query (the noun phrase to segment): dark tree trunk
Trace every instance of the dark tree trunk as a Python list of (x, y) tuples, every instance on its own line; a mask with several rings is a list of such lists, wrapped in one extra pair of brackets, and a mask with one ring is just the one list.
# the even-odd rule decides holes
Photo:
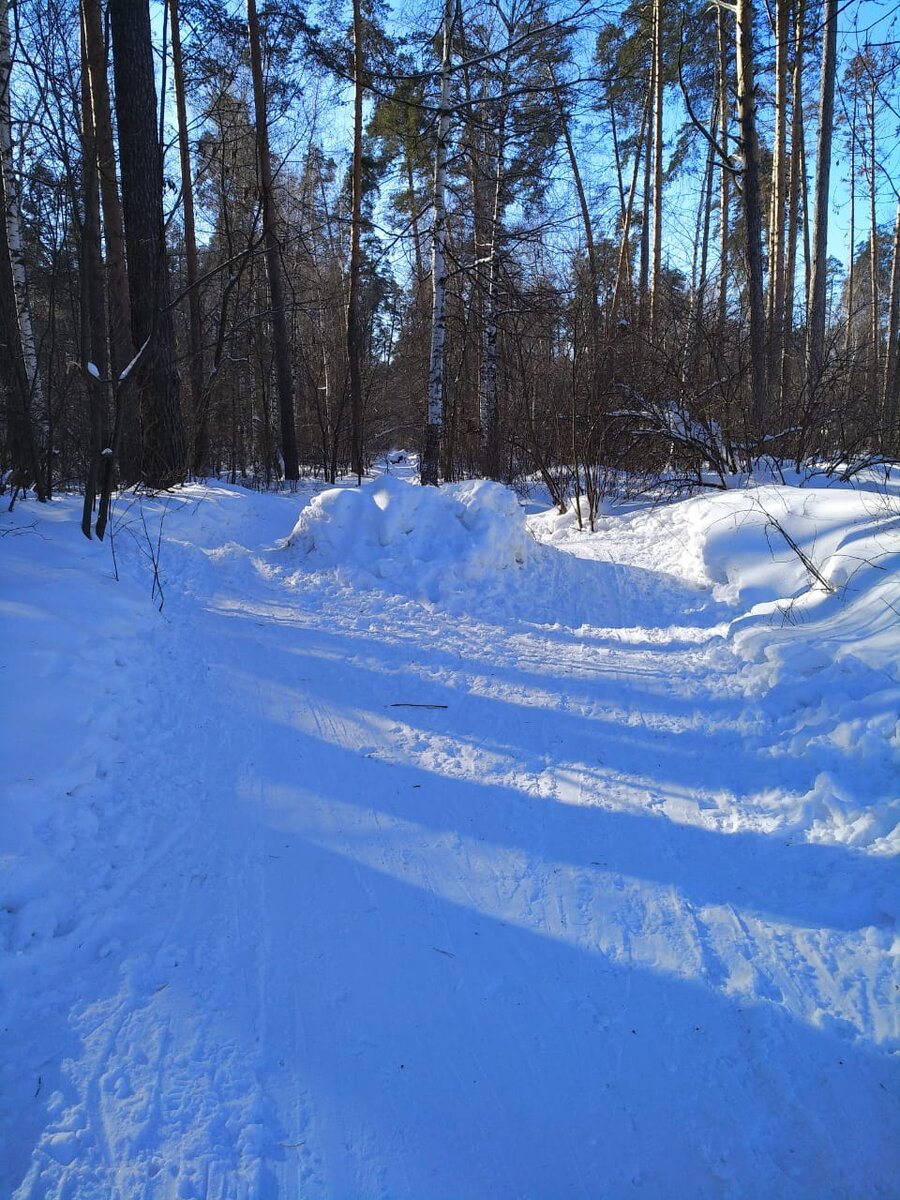
[(204, 373), (201, 305), (198, 284), (199, 268), (195, 221), (193, 183), (187, 121), (186, 95), (182, 57), (178, 0), (168, 0), (171, 31), (173, 70), (179, 137), (179, 155), (181, 176), (189, 323), (188, 327), (189, 355), (188, 373), (194, 434), (193, 441), (192, 467), (197, 474), (206, 474), (209, 470), (208, 394), (204, 386)]
[(816, 173), (816, 189), (811, 278), (809, 288), (808, 312), (807, 383), (807, 403), (813, 405), (817, 397), (824, 365), (826, 309), (827, 245), (829, 193), (833, 123), (837, 28), (837, 0), (826, 0), (825, 6)]
[[(81, 366), (85, 373), (91, 432), (90, 456), (83, 508), (82, 532), (90, 540), (93, 508), (100, 487), (107, 433), (107, 397), (109, 364), (106, 340), (106, 319), (100, 212), (100, 197), (95, 124), (88, 66), (87, 36), (82, 12), (81, 28), (82, 174), (84, 215), (81, 233), (82, 265), (80, 276), (81, 292)], [(88, 364), (93, 364), (95, 371), (89, 369)]]
[[(133, 388), (119, 386), (119, 378), (131, 360), (134, 352), (131, 337), (131, 309), (126, 268), (124, 224), (118, 186), (107, 70), (107, 56), (99, 0), (82, 0), (82, 24), (90, 86), (93, 132), (98, 171), (106, 253), (106, 276), (111, 376), (109, 386), (114, 399), (115, 416), (110, 448), (113, 452), (105, 456), (100, 477), (100, 497), (96, 527), (97, 536), (102, 539), (106, 529), (119, 452), (125, 428), (137, 429), (137, 422), (130, 412), (128, 400)], [(131, 455), (136, 477), (138, 454), (134, 451)]]
[(753, 433), (758, 440), (763, 436), (767, 402), (767, 367), (762, 245), (762, 209), (759, 152), (756, 119), (755, 53), (754, 44), (754, 6), (752, 0), (737, 0), (737, 94), (743, 174), (742, 188), (745, 230), (745, 253), (748, 282), (751, 372), (751, 423)]
[(362, 416), (361, 329), (359, 303), (361, 260), (360, 237), (361, 229), (362, 145), (363, 95), (362, 66), (362, 16), (360, 0), (353, 0), (354, 70), (354, 128), (353, 137), (351, 230), (346, 342), (348, 355), (351, 409), (351, 449), (352, 469), (361, 485), (363, 470), (362, 439)]
[(290, 345), (285, 307), (284, 286), (279, 246), (276, 229), (276, 209), (273, 186), (266, 103), (262, 65), (261, 42), (256, 0), (247, 0), (248, 36), (254, 101), (260, 196), (263, 220), (266, 268), (271, 308), (274, 358), (280, 417), (282, 450), (285, 478), (293, 481), (299, 479), (299, 468), (294, 411)]
[(433, 193), (432, 265), (432, 315), (426, 419), (421, 475), (421, 483), (426, 486), (437, 486), (438, 482), (445, 407), (445, 350), (446, 316), (445, 311), (447, 280), (446, 255), (447, 222), (446, 207), (446, 170), (450, 131), (450, 78), (454, 0), (444, 0), (440, 103), (437, 136)]
[(109, 9), (112, 33), (123, 208), (133, 341), (137, 348), (146, 347), (136, 368), (140, 399), (141, 435), (140, 479), (154, 487), (168, 487), (184, 478), (186, 459), (180, 397), (180, 382), (175, 362), (173, 321), (171, 315), (164, 229), (162, 159), (157, 130), (157, 104), (149, 0), (110, 0)]

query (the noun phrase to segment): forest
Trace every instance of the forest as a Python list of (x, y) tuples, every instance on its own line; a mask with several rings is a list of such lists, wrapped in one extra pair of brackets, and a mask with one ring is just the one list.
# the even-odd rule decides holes
[(765, 455), (781, 464), (823, 463), (844, 473), (900, 454), (900, 231), (896, 9), (826, 0), (597, 4), (579, 0), (454, 0), (399, 8), (358, 0), (344, 8), (214, 0), (3, 0), (0, 24), (0, 141), (4, 218), (0, 255), (1, 463), (4, 491), (85, 491), (83, 533), (103, 537), (115, 488), (163, 489), (192, 478), (288, 488), (302, 476), (362, 478), (374, 456), (398, 445), (421, 451), (424, 484), (482, 476), (509, 483), (538, 476), (558, 506), (581, 494), (592, 524), (601, 497), (625, 478), (718, 486)]

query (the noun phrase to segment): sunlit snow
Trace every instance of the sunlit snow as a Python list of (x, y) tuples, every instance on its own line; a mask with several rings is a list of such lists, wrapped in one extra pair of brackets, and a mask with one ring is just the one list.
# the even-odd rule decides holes
[(20, 504), (0, 522), (4, 794), (0, 818), (0, 925), (3, 969), (0, 1197), (486, 1200), (527, 1197), (801, 1198), (895, 1197), (898, 1175), (900, 996), (896, 929), (900, 803), (900, 486), (874, 473), (846, 485), (827, 479), (768, 481), (664, 504), (605, 505), (595, 530), (484, 481), (426, 490), (383, 472), (361, 488), (310, 485), (281, 496), (199, 484), (156, 499), (119, 498), (112, 521), (118, 582), (109, 546), (81, 538), (79, 497)]

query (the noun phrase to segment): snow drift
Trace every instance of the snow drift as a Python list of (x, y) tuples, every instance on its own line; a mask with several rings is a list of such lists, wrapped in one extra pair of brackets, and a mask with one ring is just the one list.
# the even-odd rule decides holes
[(357, 488), (333, 488), (316, 497), (303, 510), (286, 543), (317, 569), (340, 568), (345, 578), (357, 586), (370, 587), (377, 584), (435, 601), (451, 596), (461, 582), (476, 584), (524, 565), (531, 539), (515, 494), (501, 485), (482, 480), (424, 489), (387, 475)]

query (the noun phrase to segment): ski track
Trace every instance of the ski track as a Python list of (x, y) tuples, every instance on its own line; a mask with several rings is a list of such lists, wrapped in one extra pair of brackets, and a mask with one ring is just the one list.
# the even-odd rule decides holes
[[(17, 1200), (326, 1198), (715, 1197), (887, 1198), (898, 1194), (897, 975), (891, 960), (893, 864), (886, 858), (795, 840), (770, 811), (774, 755), (782, 790), (802, 795), (814, 785), (808, 758), (787, 755), (765, 693), (749, 701), (719, 606), (669, 575), (578, 562), (582, 588), (596, 587), (605, 627), (567, 619), (573, 565), (549, 563), (542, 619), (508, 621), (352, 588), (335, 572), (304, 572), (274, 543), (290, 526), (292, 506), (213, 494), (163, 542), (167, 606), (138, 632), (115, 629), (108, 640), (107, 696), (90, 698), (82, 763), (57, 765), (59, 784), (86, 792), (97, 875), (78, 879), (59, 864), (75, 921), (53, 931), (54, 959), (38, 944), (13, 958), (2, 1027), (34, 1070), (5, 1082), (4, 1122), (16, 1140), (0, 1154), (0, 1192)], [(136, 722), (146, 731), (138, 756), (117, 753)]]

